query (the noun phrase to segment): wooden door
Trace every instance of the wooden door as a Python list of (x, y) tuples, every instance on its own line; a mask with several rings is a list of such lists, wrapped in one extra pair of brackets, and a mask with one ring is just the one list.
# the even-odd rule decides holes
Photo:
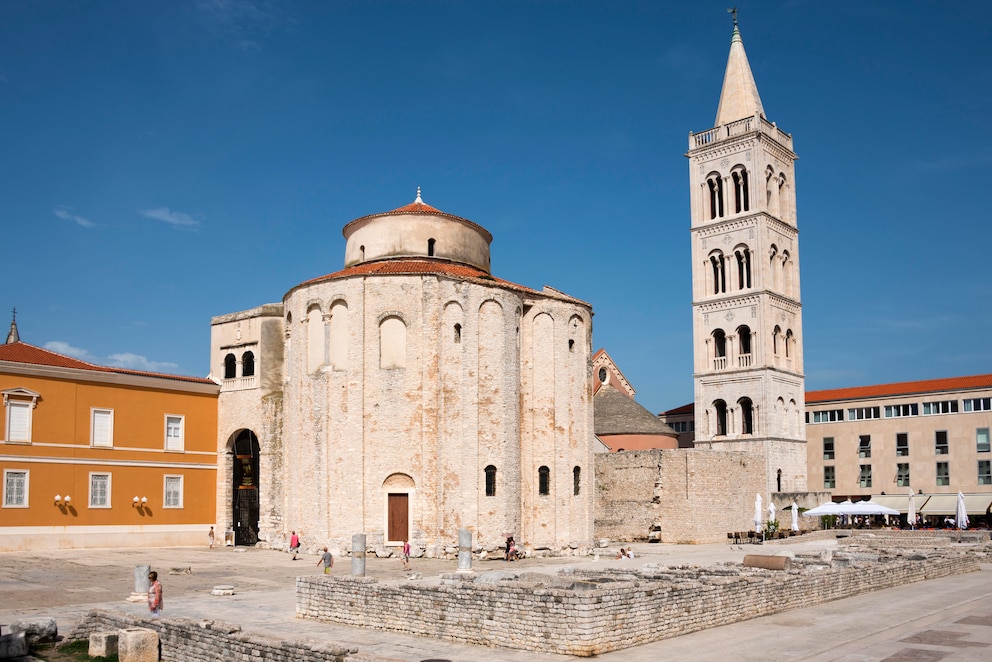
[(404, 541), (408, 540), (409, 530), (409, 495), (405, 493), (390, 493), (388, 496), (388, 523), (387, 540), (392, 541)]

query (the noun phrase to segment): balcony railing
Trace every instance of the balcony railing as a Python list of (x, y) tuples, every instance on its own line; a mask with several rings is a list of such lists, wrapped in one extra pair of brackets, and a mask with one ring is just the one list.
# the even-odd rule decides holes
[(257, 388), (257, 376), (251, 376), (227, 379), (223, 380), (221, 388), (221, 392), (228, 392), (246, 390)]
[(781, 130), (774, 124), (759, 115), (755, 115), (698, 133), (690, 133), (689, 140), (690, 149), (702, 147), (724, 139), (750, 132), (754, 130), (758, 130), (772, 137), (791, 150), (792, 146), (792, 139), (791, 135)]
[(716, 370), (722, 370), (726, 368), (727, 364), (727, 357), (716, 357), (713, 361), (713, 368)]
[(745, 368), (752, 366), (752, 354), (743, 354), (738, 356), (738, 367)]

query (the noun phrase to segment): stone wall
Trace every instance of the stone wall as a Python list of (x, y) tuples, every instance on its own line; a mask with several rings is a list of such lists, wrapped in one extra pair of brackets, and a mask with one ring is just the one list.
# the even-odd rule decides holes
[(670, 450), (631, 451), (596, 455), (596, 537), (622, 541), (653, 539), (673, 543), (700, 543), (725, 541), (727, 532), (753, 529), (755, 494), (765, 494), (766, 482), (764, 454), (744, 451), (726, 452), (679, 449)]
[(120, 629), (138, 627), (152, 629), (158, 633), (161, 645), (161, 660), (168, 662), (215, 662), (219, 660), (244, 660), (282, 662), (374, 662), (382, 658), (357, 653), (357, 649), (338, 644), (309, 640), (293, 641), (242, 632), (240, 627), (212, 621), (193, 621), (181, 618), (167, 619), (136, 618), (123, 613), (103, 610), (92, 610), (86, 614), (79, 624), (66, 636), (64, 643), (88, 639), (91, 633), (116, 631)]
[(547, 583), (491, 579), (490, 583), (471, 582), (471, 575), (441, 576), (447, 582), (441, 585), (383, 584), (369, 578), (309, 576), (297, 578), (297, 616), (305, 618), (483, 645), (580, 656), (591, 656), (718, 626), (904, 584), (980, 570), (977, 555), (950, 553), (939, 556), (929, 551), (930, 559), (887, 558), (884, 562), (866, 563), (854, 561), (833, 567), (806, 564), (785, 573), (732, 566), (721, 568), (624, 572), (574, 573), (566, 588), (552, 576)]

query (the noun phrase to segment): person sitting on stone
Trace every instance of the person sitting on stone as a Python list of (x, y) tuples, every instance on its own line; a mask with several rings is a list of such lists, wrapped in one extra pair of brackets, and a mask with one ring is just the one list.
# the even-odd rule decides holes
[(616, 560), (620, 560), (628, 558), (626, 550), (622, 547), (621, 546), (616, 556)]

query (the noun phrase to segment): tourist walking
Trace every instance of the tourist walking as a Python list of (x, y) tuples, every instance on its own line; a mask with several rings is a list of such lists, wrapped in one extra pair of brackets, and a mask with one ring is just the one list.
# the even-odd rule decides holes
[(324, 574), (331, 574), (331, 569), (334, 563), (333, 556), (328, 550), (326, 546), (323, 549), (323, 553), (320, 559), (318, 560), (317, 565), (323, 563), (324, 567)]
[(215, 543), (215, 533), (214, 528), (212, 525), (208, 533), (208, 538), (209, 548), (212, 549)]
[(409, 563), (411, 547), (409, 541), (405, 541), (402, 550), (402, 562), (404, 570), (411, 570), (410, 561)]
[(292, 531), (290, 541), (289, 550), (293, 555), (291, 560), (297, 560), (297, 554), (300, 547), (300, 541), (299, 537), (295, 531)]
[(151, 571), (148, 576), (150, 583), (147, 600), (150, 612), (152, 617), (156, 618), (160, 616), (163, 605), (163, 589), (161, 584), (158, 580), (157, 572)]

